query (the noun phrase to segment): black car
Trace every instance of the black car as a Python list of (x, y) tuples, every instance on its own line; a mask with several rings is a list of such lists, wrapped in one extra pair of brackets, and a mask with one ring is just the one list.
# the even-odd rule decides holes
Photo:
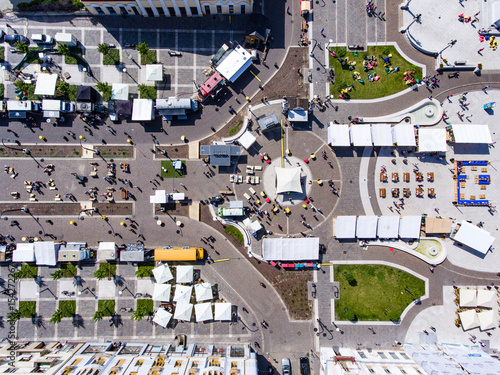
[(309, 375), (309, 362), (307, 357), (301, 357), (299, 360), (300, 374), (303, 375)]
[(217, 204), (224, 203), (224, 198), (222, 196), (218, 195), (209, 199), (210, 204), (216, 205)]
[(4, 40), (6, 42), (10, 44), (13, 44), (17, 42), (21, 42), (28, 43), (28, 39), (25, 36), (17, 34), (12, 34), (14, 35), (5, 35)]

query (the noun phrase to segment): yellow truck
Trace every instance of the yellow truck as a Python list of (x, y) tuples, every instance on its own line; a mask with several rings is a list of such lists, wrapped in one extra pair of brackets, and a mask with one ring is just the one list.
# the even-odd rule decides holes
[(195, 247), (165, 247), (161, 248), (156, 248), (154, 252), (154, 261), (195, 261), (200, 260), (204, 258), (204, 249)]

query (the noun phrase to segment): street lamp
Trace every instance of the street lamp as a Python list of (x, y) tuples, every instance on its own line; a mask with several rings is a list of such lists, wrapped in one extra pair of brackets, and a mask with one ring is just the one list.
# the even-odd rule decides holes
[(327, 44), (326, 48), (327, 50), (332, 42), (333, 44), (333, 39), (329, 39), (328, 44)]
[(415, 14), (413, 21), (405, 28), (401, 28), (400, 31), (403, 34), (407, 32), (412, 25), (416, 22), (420, 22), (421, 16), (421, 14), (417, 14), (416, 16)]
[(405, 4), (401, 4), (400, 7), (401, 10), (407, 10), (409, 9), (409, 5), (411, 1), (412, 0), (407, 0), (407, 3)]
[(319, 42), (315, 39), (311, 39), (311, 41), (314, 41), (315, 43), (313, 47), (313, 48), (310, 53), (310, 57), (314, 57), (314, 50), (316, 47), (318, 43)]

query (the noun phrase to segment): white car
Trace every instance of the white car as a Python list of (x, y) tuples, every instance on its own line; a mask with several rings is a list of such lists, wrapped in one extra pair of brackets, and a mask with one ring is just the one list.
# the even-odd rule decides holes
[(32, 34), (31, 39), (32, 40), (36, 43), (40, 45), (50, 45), (54, 43), (54, 40), (52, 36), (44, 34)]
[(282, 361), (282, 375), (289, 375), (291, 374), (290, 361), (288, 358), (283, 358)]

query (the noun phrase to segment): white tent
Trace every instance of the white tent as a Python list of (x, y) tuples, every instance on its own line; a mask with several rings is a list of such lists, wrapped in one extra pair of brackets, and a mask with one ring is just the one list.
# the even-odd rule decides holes
[(349, 127), (347, 124), (334, 124), (330, 122), (330, 125), (328, 129), (328, 144), (334, 147), (342, 146), (346, 147), (350, 146)]
[(355, 146), (372, 146), (372, 141), (370, 125), (366, 124), (361, 125), (352, 125), (350, 128), (350, 135), (351, 143)]
[(399, 216), (381, 216), (378, 221), (377, 234), (379, 238), (384, 239), (393, 239), (398, 238), (399, 232)]
[(271, 260), (282, 261), (296, 261), (315, 260), (319, 259), (319, 238), (265, 238), (262, 244), (263, 258), (267, 261)]
[(419, 134), (418, 149), (419, 152), (447, 152), (446, 141), (446, 129), (428, 129), (420, 128), (418, 134)]
[(482, 253), (485, 254), (488, 252), (491, 246), (495, 239), (485, 230), (467, 222), (468, 221), (462, 220), (461, 225), (457, 232), (453, 238), (454, 240)]
[(55, 92), (58, 75), (50, 73), (38, 73), (37, 78), (36, 85), (34, 95), (43, 95), (54, 96)]
[(189, 303), (190, 301), (193, 287), (192, 286), (188, 286), (182, 285), (177, 284), (176, 287), (173, 300), (175, 302), (180, 302)]
[(390, 124), (377, 124), (375, 125), (371, 125), (371, 133), (374, 146), (393, 146), (392, 133)]
[(35, 242), (34, 247), (36, 262), (37, 265), (55, 266), (57, 261), (57, 255), (60, 245), (56, 246), (53, 241), (43, 241), (41, 242)]
[(153, 293), (152, 299), (155, 301), (170, 301), (171, 289), (171, 284), (159, 284), (155, 283)]
[(356, 236), (356, 216), (339, 216), (334, 219), (334, 236), (338, 239), (354, 239)]
[(114, 100), (129, 100), (129, 85), (127, 84), (113, 83), (112, 86), (112, 90), (111, 99)]
[(192, 283), (194, 275), (193, 276), (194, 271), (194, 267), (189, 265), (187, 266), (177, 266), (176, 269), (176, 282), (179, 283)]
[(150, 196), (150, 203), (157, 204), (165, 204), (167, 201), (166, 191), (164, 190), (155, 190), (155, 194)]
[(293, 167), (287, 168), (275, 167), (276, 176), (277, 194), (281, 193), (294, 192), (302, 193), (301, 176), (301, 167)]
[(150, 121), (154, 119), (154, 115), (153, 100), (151, 99), (133, 99), (132, 117), (132, 121)]
[(164, 309), (160, 307), (156, 312), (153, 318), (153, 322), (165, 328), (171, 320), (172, 314)]
[(408, 124), (401, 123), (392, 127), (392, 133), (393, 143), (395, 143), (399, 146), (416, 146), (416, 142), (415, 138), (414, 127)]
[(214, 320), (226, 321), (230, 321), (232, 317), (231, 314), (232, 310), (231, 303), (216, 303), (214, 304), (215, 308), (215, 315)]
[(173, 279), (173, 276), (168, 266), (169, 265), (165, 263), (160, 266), (153, 269), (153, 273), (156, 283), (161, 284), (169, 281)]
[(358, 238), (365, 239), (373, 239), (377, 237), (377, 231), (378, 217), (371, 215), (369, 216), (359, 216), (357, 220), (356, 227), (356, 233)]
[(194, 287), (195, 291), (196, 301), (199, 302), (208, 300), (212, 300), (213, 298), (212, 286), (211, 286), (210, 282), (206, 282), (204, 283), (196, 284)]
[(464, 124), (453, 124), (452, 127), (453, 134), (455, 143), (492, 143), (492, 140), (488, 125)]
[(34, 244), (32, 243), (18, 243), (16, 246), (16, 250), (13, 251), (12, 256), (12, 262), (34, 262), (35, 260)]
[(496, 311), (492, 310), (485, 310), (478, 313), (477, 312), (477, 317), (479, 321), (480, 329), (482, 331), (483, 331), (496, 328), (497, 324), (496, 317)]
[(459, 292), (459, 303), (460, 307), (476, 307), (477, 305), (477, 293), (476, 289), (471, 289), (461, 288)]
[(146, 80), (149, 81), (163, 81), (163, 69), (161, 64), (149, 64), (147, 65), (146, 66)]
[(404, 216), (400, 219), (399, 228), (399, 237), (405, 239), (416, 239), (420, 238), (420, 232), (422, 217), (414, 215), (416, 216)]
[(191, 319), (192, 312), (193, 308), (193, 304), (181, 302), (176, 304), (175, 312), (174, 315), (174, 319), (185, 321), (190, 321)]
[(468, 310), (461, 312), (458, 313), (464, 331), (479, 327), (480, 325), (478, 317), (476, 311), (473, 309), (469, 310)]
[(242, 147), (248, 150), (255, 142), (256, 141), (256, 137), (249, 132), (251, 131), (245, 131), (238, 140), (238, 141)]
[(495, 309), (497, 306), (497, 301), (498, 299), (496, 295), (496, 291), (494, 289), (490, 290), (484, 289), (478, 289), (477, 294), (477, 306)]
[(213, 320), (212, 304), (209, 302), (205, 303), (197, 304), (194, 306), (195, 308), (196, 321), (198, 322), (210, 320)]

